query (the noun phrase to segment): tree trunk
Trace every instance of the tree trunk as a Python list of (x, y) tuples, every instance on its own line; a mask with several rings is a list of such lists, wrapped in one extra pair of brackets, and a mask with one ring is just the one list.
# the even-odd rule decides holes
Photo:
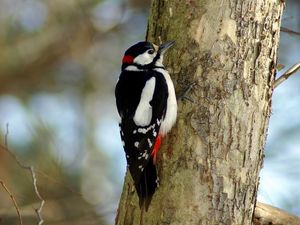
[(283, 6), (280, 0), (189, 0), (185, 1), (173, 0), (153, 0), (146, 39), (155, 43), (168, 40), (176, 40), (176, 46), (168, 52), (165, 61), (176, 87), (178, 93), (190, 84), (196, 82), (189, 94), (193, 101), (180, 101), (179, 106), (177, 123), (170, 134), (163, 141), (163, 145), (158, 155), (158, 170), (160, 178), (160, 186), (153, 198), (149, 210), (142, 215), (138, 203), (138, 199), (130, 175), (127, 173), (116, 219), (116, 225), (134, 225), (142, 223), (146, 225), (182, 225), (251, 224), (255, 205), (260, 171), (263, 160), (263, 153), (271, 108), (271, 103), (279, 37), (279, 30)]

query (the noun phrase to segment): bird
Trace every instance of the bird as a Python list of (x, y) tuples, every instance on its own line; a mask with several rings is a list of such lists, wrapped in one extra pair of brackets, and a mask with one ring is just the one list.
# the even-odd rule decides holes
[(174, 85), (170, 76), (163, 63), (163, 59), (164, 55), (170, 47), (174, 45), (175, 41), (168, 41), (158, 46), (152, 43), (145, 41), (141, 41), (128, 48), (125, 52), (122, 61), (121, 72), (115, 88), (115, 94), (117, 110), (120, 117), (119, 127), (121, 139), (125, 153), (128, 168), (134, 183), (135, 188), (139, 198), (139, 204), (140, 208), (144, 207), (147, 211), (156, 190), (159, 186), (159, 179), (156, 166), (157, 160), (157, 153), (160, 147), (162, 139), (171, 129), (176, 122), (177, 114), (177, 103)]

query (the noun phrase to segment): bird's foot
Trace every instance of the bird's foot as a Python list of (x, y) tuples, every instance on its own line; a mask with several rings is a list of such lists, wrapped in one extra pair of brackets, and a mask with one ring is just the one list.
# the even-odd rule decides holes
[(196, 81), (193, 82), (188, 85), (187, 86), (187, 87), (180, 92), (177, 98), (178, 102), (180, 100), (185, 101), (183, 100), (187, 100), (193, 103), (195, 103), (195, 101), (190, 97), (188, 95), (192, 89), (196, 84)]

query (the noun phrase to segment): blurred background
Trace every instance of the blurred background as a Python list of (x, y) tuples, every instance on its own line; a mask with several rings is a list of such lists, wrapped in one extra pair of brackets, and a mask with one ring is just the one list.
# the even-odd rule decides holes
[[(121, 193), (126, 164), (119, 137), (114, 96), (114, 87), (119, 75), (122, 56), (127, 47), (145, 37), (150, 1), (126, 0), (69, 0), (65, 1), (53, 0), (0, 0), (0, 118), (1, 144), (4, 145), (6, 135), (10, 151), (14, 152), (23, 163), (35, 166), (39, 191), (46, 201), (42, 214), (47, 224), (85, 224), (112, 225)], [(276, 206), (300, 216), (300, 74), (292, 77), (275, 90), (273, 100), (273, 113), (271, 118), (264, 167), (261, 173), (259, 196), (259, 200)], [(12, 158), (2, 149), (0, 153), (0, 178), (14, 195), (21, 211), (24, 224), (34, 224), (36, 220), (34, 209), (40, 205), (34, 191), (30, 174), (26, 170), (22, 170)], [(279, 54), (279, 61), (284, 67), (278, 74), (300, 60), (300, 35), (292, 32), (282, 32)], [(8, 194), (0, 186), (0, 224), (7, 225), (19, 224), (17, 215)], [(300, 32), (300, 2), (296, 0), (287, 0), (282, 26), (288, 29)]]

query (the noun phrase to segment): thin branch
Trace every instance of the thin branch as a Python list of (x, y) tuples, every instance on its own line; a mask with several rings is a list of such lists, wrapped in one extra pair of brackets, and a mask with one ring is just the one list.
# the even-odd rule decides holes
[(30, 171), (32, 176), (34, 189), (35, 189), (35, 192), (40, 201), (40, 205), (39, 208), (35, 209), (36, 212), (38, 217), (39, 221), (38, 225), (42, 225), (42, 224), (44, 221), (41, 214), (42, 212), (43, 207), (45, 203), (45, 201), (41, 196), (37, 187), (37, 182), (36, 175), (34, 169), (34, 167), (32, 166), (30, 166)]
[(37, 180), (35, 171), (33, 166), (29, 166), (22, 163), (13, 152), (10, 151), (8, 147), (8, 142), (9, 126), (10, 125), (6, 124), (6, 128), (5, 139), (4, 141), (5, 145), (0, 145), (0, 147), (6, 151), (16, 162), (19, 166), (21, 168), (30, 172), (34, 189), (36, 195), (40, 201), (40, 206), (37, 208), (35, 210), (36, 213), (38, 218), (38, 225), (42, 225), (44, 221), (42, 217), (42, 210), (45, 203), (45, 201), (41, 196), (38, 189), (37, 184)]
[(295, 31), (284, 27), (282, 27), (281, 26), (280, 31), (292, 34), (300, 35), (300, 32)]
[(299, 68), (300, 70), (300, 62), (297, 63), (290, 68), (282, 75), (277, 79), (275, 80), (274, 85), (274, 89), (278, 86), (283, 82), (286, 80), (292, 75), (296, 73)]
[(253, 221), (254, 225), (271, 225), (269, 224), (276, 225), (280, 225), (284, 224), (293, 225), (299, 225), (300, 223), (300, 218), (296, 216), (290, 214), (282, 210), (272, 206), (263, 203), (257, 202), (255, 209), (255, 211)]
[(14, 196), (9, 190), (5, 184), (1, 179), (0, 182), (0, 183), (11, 199), (13, 203), (19, 218), (20, 225), (23, 225), (23, 223), (19, 208), (17, 204), (16, 200)]

